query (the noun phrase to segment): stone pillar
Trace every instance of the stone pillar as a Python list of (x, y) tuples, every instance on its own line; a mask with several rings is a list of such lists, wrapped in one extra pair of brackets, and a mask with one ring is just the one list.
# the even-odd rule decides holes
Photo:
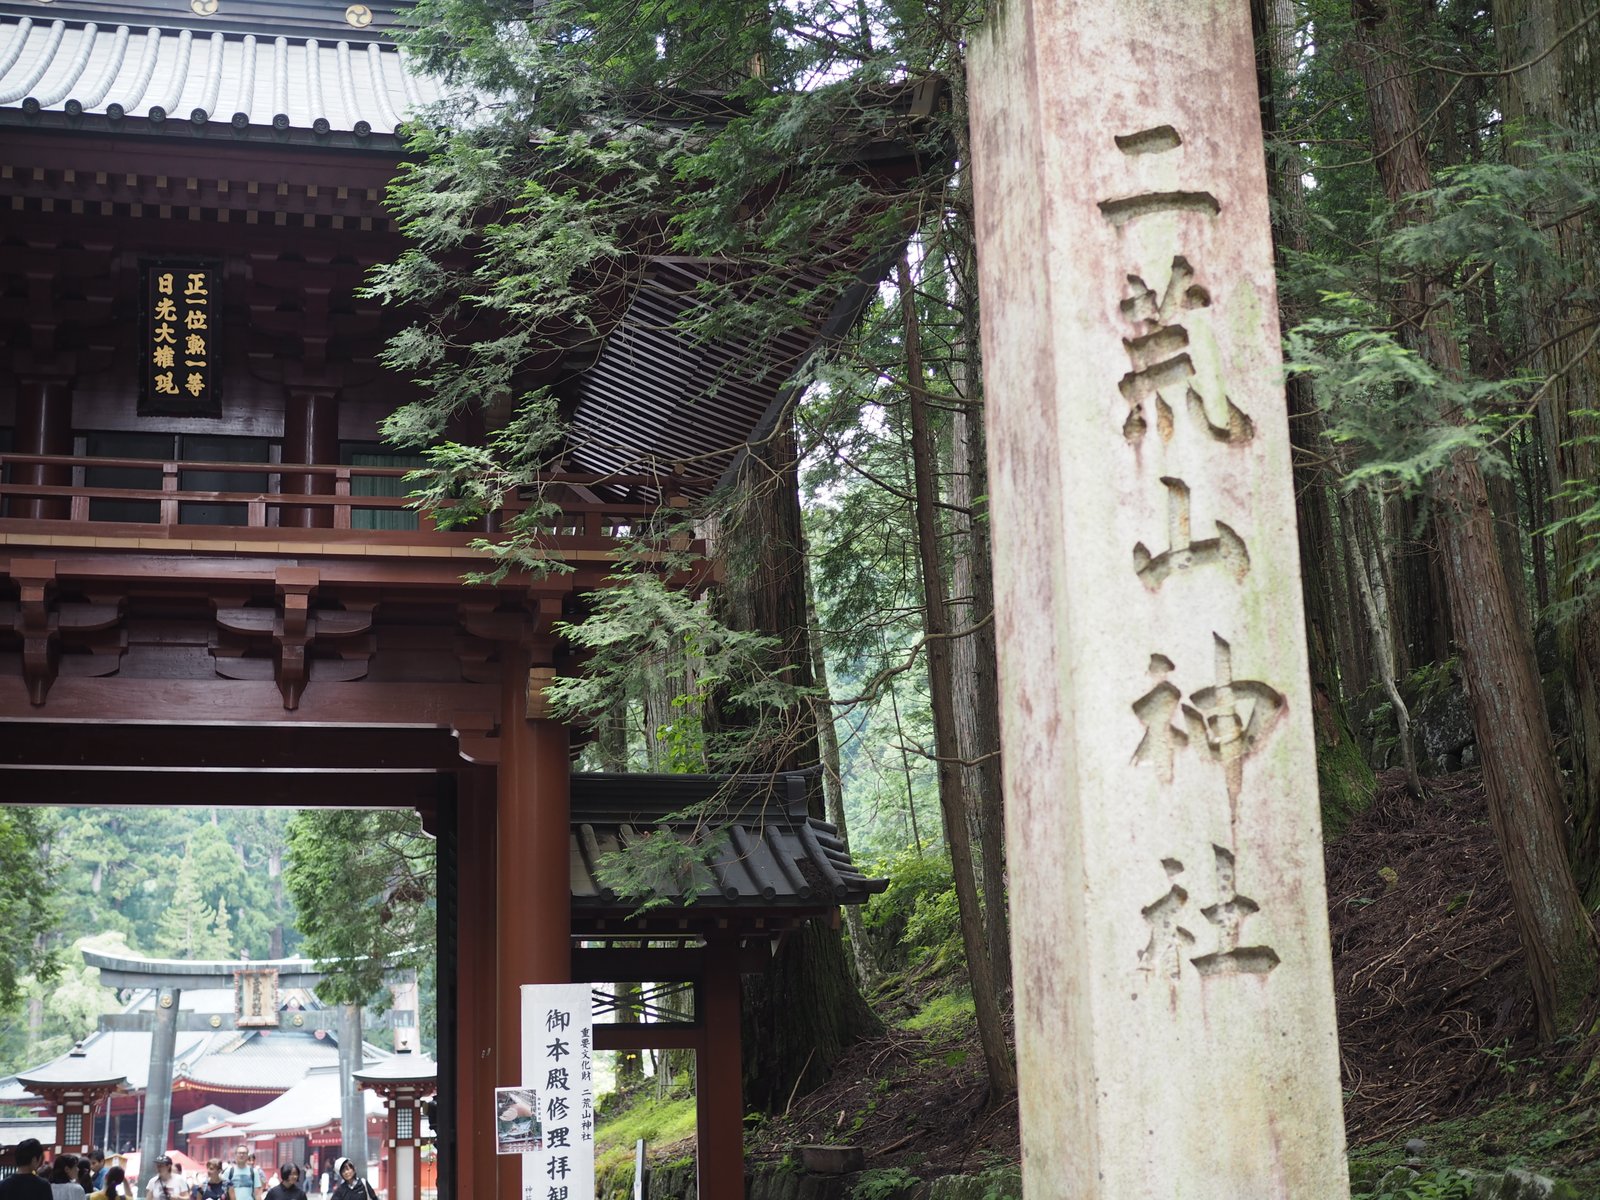
[(363, 1068), (363, 1035), (361, 1005), (357, 1004), (341, 1004), (336, 1016), (339, 1057), (341, 1141), (343, 1155), (355, 1163), (360, 1176), (367, 1177), (368, 1145), (364, 1099), (361, 1086), (354, 1076)]
[[(63, 380), (24, 378), (18, 383), (16, 418), (13, 446), (15, 452), (23, 454), (71, 456), (73, 452), (72, 429), (72, 397), (70, 384)], [(25, 519), (64, 520), (70, 518), (70, 499), (62, 498), (15, 498), (10, 501), (8, 516)], [(63, 465), (30, 465), (16, 466), (13, 478), (18, 485), (68, 487), (72, 484), (72, 467)]]
[(1007, 811), (1025, 1191), (1088, 1200), (1329, 1200), (1348, 1197), (1318, 804), (1267, 202), (1247, 4), (1014, 0), (973, 39), (969, 68), (1001, 674)]
[[(569, 849), (570, 829), (570, 758), (568, 730), (560, 722), (529, 717), (529, 710), (540, 711), (543, 698), (536, 692), (552, 676), (548, 668), (531, 669), (529, 652), (511, 641), (502, 643), (502, 677), (495, 848), (498, 1083), (502, 1086), (518, 1085), (521, 1063), (521, 985), (571, 982)], [(501, 1200), (517, 1200), (522, 1194), (522, 1156), (499, 1156), (497, 1195)]]
[(740, 984), (738, 938), (711, 936), (706, 943), (704, 975), (698, 992), (703, 1041), (696, 1062), (698, 1200), (744, 1200), (743, 1118)]
[[(298, 387), (290, 390), (286, 398), (282, 450), (282, 463), (336, 465), (339, 460), (337, 395), (331, 391)], [(330, 475), (293, 474), (286, 471), (282, 475), (282, 492), (285, 497), (297, 495), (333, 495), (336, 480)], [(334, 523), (332, 509), (327, 507), (285, 507), (280, 512), (280, 526), (297, 528), (331, 528)]]
[(172, 986), (158, 989), (152, 1024), (152, 1035), (141, 1146), (141, 1187), (156, 1176), (155, 1159), (168, 1148), (167, 1137), (171, 1110), (173, 1065), (181, 995), (181, 989)]

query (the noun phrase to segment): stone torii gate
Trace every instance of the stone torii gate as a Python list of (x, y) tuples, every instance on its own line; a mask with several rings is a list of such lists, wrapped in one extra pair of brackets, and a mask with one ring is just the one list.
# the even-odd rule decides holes
[[(173, 1061), (178, 1030), (210, 1032), (220, 1026), (216, 1015), (180, 1012), (182, 990), (238, 988), (239, 1008), (233, 1022), (238, 1029), (279, 1027), (278, 996), (282, 989), (312, 989), (324, 978), (311, 960), (298, 958), (217, 961), (157, 960), (83, 950), (85, 963), (100, 970), (100, 982), (107, 987), (153, 990), (156, 1002), (151, 1013), (111, 1014), (101, 1018), (102, 1028), (153, 1033), (140, 1160), (147, 1179), (155, 1174), (155, 1160), (164, 1150), (171, 1109)], [(339, 1049), (341, 1132), (344, 1154), (359, 1162), (365, 1162), (365, 1109), (355, 1073), (362, 1068), (361, 1006), (347, 1003), (329, 1011), (293, 1013), (296, 1029), (333, 1031)]]

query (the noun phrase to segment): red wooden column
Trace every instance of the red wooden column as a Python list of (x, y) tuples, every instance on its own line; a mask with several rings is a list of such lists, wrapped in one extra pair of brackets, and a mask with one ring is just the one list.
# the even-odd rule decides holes
[(458, 787), (458, 940), (457, 1043), (455, 1113), (457, 1194), (464, 1198), (493, 1194), (496, 1166), (492, 1094), (497, 1076), (496, 1031), (496, 894), (494, 864), (496, 840), (496, 793), (494, 772), (484, 769), (461, 772)]
[(712, 934), (707, 940), (700, 994), (701, 1010), (697, 1015), (702, 1028), (702, 1043), (697, 1053), (696, 1074), (698, 1173), (699, 1200), (744, 1200), (742, 1064), (739, 945), (737, 937)]
[[(285, 405), (282, 459), (283, 464), (337, 464), (339, 457), (337, 396), (332, 390), (298, 387), (289, 390)], [(336, 480), (330, 475), (285, 474), (282, 478), (282, 492), (285, 497), (297, 495), (332, 495)], [(284, 527), (304, 528), (333, 527), (333, 509), (325, 507), (286, 507), (281, 509), (280, 524)]]
[[(18, 381), (15, 430), (13, 444), (16, 453), (71, 456), (73, 450), (72, 432), (72, 397), (70, 383), (59, 379), (24, 378)], [(47, 519), (64, 520), (70, 517), (70, 499), (58, 498), (13, 498), (5, 515), (26, 519)], [(13, 477), (18, 484), (27, 485), (69, 487), (72, 481), (71, 466), (29, 465), (17, 466)]]
[[(527, 984), (571, 982), (569, 846), (570, 828), (570, 751), (568, 729), (558, 722), (543, 718), (542, 687), (553, 674), (547, 667), (532, 670), (530, 652), (519, 644), (504, 641), (496, 809), (496, 937), (497, 1081), (502, 1087), (520, 1083), (520, 986)], [(522, 1192), (521, 1156), (500, 1157), (496, 1195), (502, 1200), (520, 1200)]]

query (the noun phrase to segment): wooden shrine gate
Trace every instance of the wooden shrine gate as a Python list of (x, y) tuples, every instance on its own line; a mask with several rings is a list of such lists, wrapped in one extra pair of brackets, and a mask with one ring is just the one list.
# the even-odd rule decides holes
[[(406, 249), (382, 199), (402, 157), (400, 121), (439, 87), (410, 73), (392, 41), (397, 3), (317, 6), (286, 0), (187, 6), (152, 0), (0, 1), (0, 329), (0, 792), (7, 803), (415, 806), (440, 847), (442, 1190), (474, 1200), (520, 1196), (519, 1177), (493, 1156), (491, 1088), (518, 1082), (519, 985), (548, 981), (679, 981), (695, 990), (692, 1021), (600, 1026), (598, 1048), (693, 1048), (700, 1056), (702, 1197), (726, 1200), (742, 1195), (738, 981), (789, 928), (865, 899), (871, 888), (807, 808), (798, 780), (746, 780), (730, 794), (728, 848), (693, 899), (640, 920), (594, 881), (594, 858), (721, 786), (715, 782), (572, 776), (572, 733), (547, 711), (542, 686), (571, 663), (555, 631), (612, 572), (620, 539), (731, 478), (747, 441), (772, 429), (794, 368), (856, 319), (875, 287), (866, 248), (855, 286), (799, 305), (809, 322), (760, 343), (735, 333), (698, 346), (663, 335), (706, 279), (745, 267), (641, 251), (637, 277), (598, 296), (611, 335), (531, 365), (518, 387), (555, 387), (571, 437), (545, 496), (560, 506), (546, 545), (571, 571), (468, 586), (462, 575), (489, 564), (471, 544), (526, 500), (515, 494), (474, 529), (443, 533), (407, 507), (406, 460), (379, 441), (379, 422), (416, 393), (377, 361), (405, 317), (356, 292), (367, 270)], [(863, 177), (885, 192), (916, 176), (921, 160), (909, 137), (851, 150)], [(932, 109), (938, 86), (911, 83), (880, 98), (894, 120), (915, 123)], [(507, 414), (491, 405), (461, 414), (446, 436), (480, 442)], [(687, 391), (703, 360), (749, 365), (705, 395)], [(795, 278), (796, 297), (820, 280)]]
[[(347, 683), (340, 694), (347, 714), (369, 717), (362, 725), (316, 720), (331, 713), (320, 705), (298, 721), (240, 719), (241, 697), (223, 705), (233, 721), (202, 720), (201, 705), (221, 705), (219, 689), (196, 689), (190, 699), (170, 681), (129, 684), (127, 700), (162, 706), (160, 721), (131, 721), (105, 679), (86, 697), (69, 685), (59, 699), (66, 712), (107, 714), (98, 719), (53, 719), (54, 702), (29, 712), (21, 678), (0, 678), (0, 781), (9, 802), (114, 805), (209, 803), (269, 806), (416, 806), (439, 841), (440, 1189), (443, 1196), (520, 1195), (520, 1159), (494, 1156), (493, 1088), (518, 1082), (520, 983), (573, 981), (597, 984), (597, 1050), (689, 1049), (696, 1053), (701, 1195), (711, 1200), (743, 1196), (739, 974), (762, 969), (774, 941), (806, 919), (825, 917), (882, 885), (857, 874), (828, 827), (806, 816), (806, 776), (716, 780), (682, 776), (570, 775), (563, 728), (529, 729), (520, 694), (506, 722), (479, 735), (470, 764), (459, 753), (470, 739), (444, 726), (373, 723)], [(697, 903), (664, 906), (641, 918), (594, 879), (600, 856), (648, 832), (672, 827), (668, 814), (716, 794), (724, 796), (729, 831), (722, 855), (693, 886)], [(485, 762), (507, 733), (534, 746), (521, 774)], [(659, 992), (676, 987), (692, 994), (692, 1016), (663, 1015)], [(619, 1000), (614, 983), (655, 984), (642, 1001)], [(630, 1021), (602, 1019), (631, 1002), (638, 1008)], [(550, 828), (552, 809), (563, 816), (560, 833)]]

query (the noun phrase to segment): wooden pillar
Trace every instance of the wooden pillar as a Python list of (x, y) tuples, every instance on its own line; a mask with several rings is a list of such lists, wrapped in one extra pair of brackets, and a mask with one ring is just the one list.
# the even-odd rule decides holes
[(696, 1079), (698, 1184), (698, 1200), (744, 1200), (742, 1061), (739, 950), (737, 937), (708, 937), (699, 992), (702, 1041), (697, 1053)]
[(995, 568), (1005, 781), (1024, 1192), (1080, 1200), (1334, 1200), (1348, 1195), (1316, 773), (1266, 185), (1249, 7), (1243, 0), (1204, 3), (1020, 0), (997, 7), (969, 47), (972, 150)]
[[(17, 453), (70, 456), (73, 451), (71, 424), (72, 397), (70, 384), (65, 381), (32, 378), (19, 380), (13, 448)], [(11, 501), (6, 515), (24, 519), (66, 520), (70, 515), (70, 499), (62, 498), (18, 498)], [(22, 465), (15, 468), (13, 478), (19, 485), (67, 487), (72, 483), (71, 466)]]
[(494, 772), (479, 769), (460, 773), (457, 806), (459, 862), (457, 869), (457, 960), (459, 972), (454, 1104), (456, 1196), (468, 1199), (493, 1193), (496, 1168), (494, 1113), (492, 1099), (497, 1073), (495, 972), (489, 967), (496, 955), (496, 880), (488, 865), (495, 861), (496, 833), (496, 793)]
[[(337, 396), (333, 391), (302, 388), (290, 390), (285, 403), (282, 459), (284, 463), (336, 465), (339, 457)], [(285, 497), (296, 495), (332, 495), (336, 482), (331, 475), (292, 474), (286, 471), (282, 476), (282, 492)], [(285, 504), (280, 515), (280, 526), (298, 528), (327, 528), (333, 526), (333, 509), (325, 507), (291, 507)]]
[[(569, 849), (570, 827), (570, 769), (568, 732), (564, 724), (546, 719), (529, 719), (530, 690), (548, 681), (548, 671), (533, 673), (528, 650), (515, 643), (502, 643), (501, 718), (496, 803), (496, 983), (497, 1079), (500, 1087), (521, 1083), (521, 985), (571, 982)], [(522, 1157), (502, 1156), (499, 1163), (497, 1195), (501, 1200), (519, 1200), (522, 1194)], [(534, 696), (536, 711), (543, 697)]]

